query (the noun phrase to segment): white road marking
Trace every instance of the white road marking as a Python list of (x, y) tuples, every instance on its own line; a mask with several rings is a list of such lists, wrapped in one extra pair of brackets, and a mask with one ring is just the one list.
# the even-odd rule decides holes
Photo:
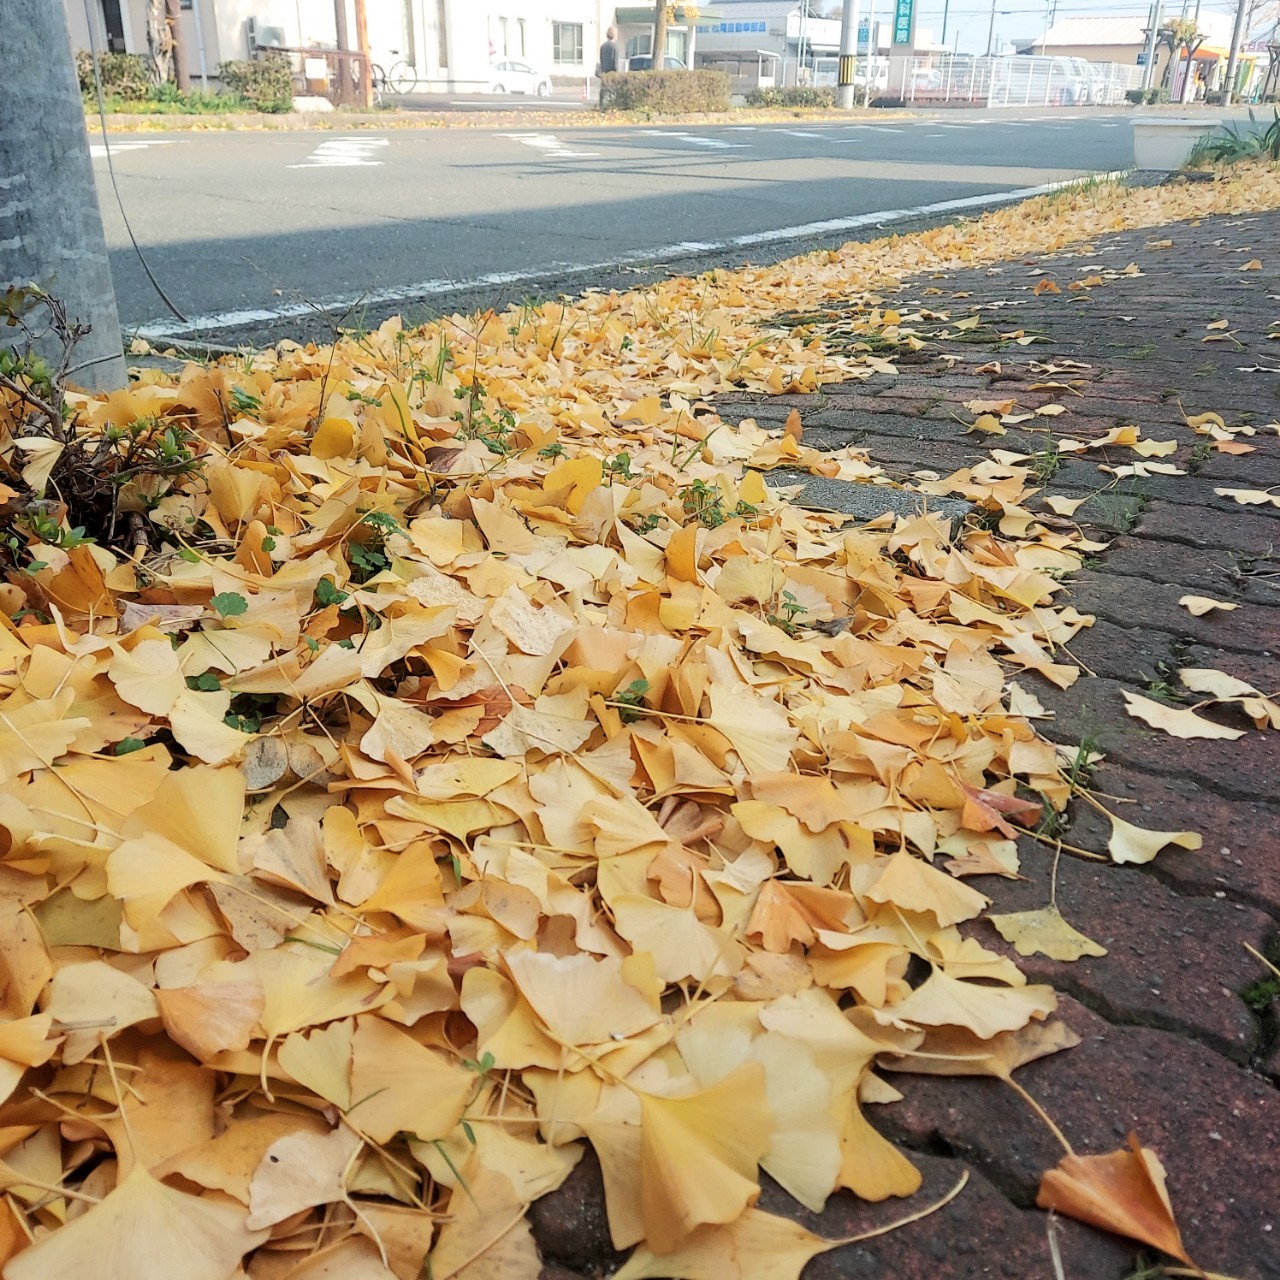
[(967, 129), (971, 127), (969, 124), (960, 124), (940, 123), (938, 127), (946, 129)]
[(566, 274), (598, 272), (633, 263), (651, 264), (696, 247), (697, 251), (711, 253), (812, 236), (843, 232), (943, 213), (1014, 203), (1087, 181), (1114, 179), (1122, 173), (1118, 171), (985, 195), (971, 196), (908, 208), (885, 210), (747, 234), (712, 242), (687, 242), (639, 250), (593, 263), (556, 262), (536, 269), (490, 273), (469, 279), (440, 278), (397, 287), (268, 308), (256, 308), (194, 316), (184, 324), (165, 319), (141, 324), (131, 331), (147, 339), (171, 338), (313, 315), (317, 311), (345, 312), (357, 305), (399, 304), (455, 291), (485, 286), (526, 285), (548, 279), (562, 279)]
[(380, 166), (385, 162), (372, 157), (378, 153), (378, 149), (389, 146), (389, 139), (354, 136), (343, 136), (327, 140), (319, 144), (306, 161), (286, 166), (291, 169), (370, 166)]
[(824, 138), (827, 136), (825, 133), (787, 129), (781, 129), (776, 132), (802, 138)]
[(865, 130), (882, 132), (885, 133), (898, 134), (902, 131), (900, 127), (889, 127), (869, 125), (851, 126), (851, 127)]
[(744, 149), (748, 144), (731, 143), (722, 139), (703, 136), (682, 131), (672, 131), (658, 130), (651, 131), (649, 136), (669, 137), (686, 144), (711, 149)]
[(111, 140), (109, 144), (99, 143), (91, 143), (89, 150), (92, 158), (99, 159), (105, 159), (108, 155), (108, 145), (111, 155), (133, 150), (143, 149), (152, 146), (170, 145), (174, 140), (170, 139), (133, 139), (126, 141)]
[(547, 133), (507, 133), (500, 135), (540, 151), (551, 157), (560, 158), (595, 158), (599, 153), (573, 150), (565, 145), (556, 135)]

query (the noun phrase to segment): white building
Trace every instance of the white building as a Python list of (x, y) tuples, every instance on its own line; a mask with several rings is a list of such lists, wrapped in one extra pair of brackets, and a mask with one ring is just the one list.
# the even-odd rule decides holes
[[(403, 59), (417, 71), (422, 90), (466, 90), (485, 82), (489, 63), (502, 58), (519, 58), (557, 78), (576, 81), (592, 74), (606, 27), (614, 20), (614, 4), (605, 0), (366, 0), (367, 26), (371, 60), (386, 68)], [(182, 0), (182, 38), (194, 84), (203, 71), (212, 78), (220, 62), (248, 58), (252, 32), (260, 44), (276, 44), (292, 49), (336, 49), (335, 0)], [(146, 53), (146, 0), (88, 0), (100, 49), (122, 52)], [(64, 0), (74, 49), (90, 48), (85, 0)], [(346, 4), (351, 47), (356, 44), (353, 0), (340, 0)]]

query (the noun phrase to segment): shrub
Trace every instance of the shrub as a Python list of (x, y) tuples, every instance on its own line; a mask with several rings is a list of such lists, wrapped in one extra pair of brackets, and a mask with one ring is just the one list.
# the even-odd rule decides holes
[(607, 111), (644, 110), (655, 112), (715, 112), (728, 111), (730, 82), (727, 73), (700, 70), (696, 71), (654, 71), (606, 74), (601, 81), (600, 108)]
[(747, 105), (755, 107), (801, 107), (834, 108), (836, 104), (836, 95), (834, 89), (804, 86), (752, 90), (746, 97)]
[(292, 70), (287, 55), (270, 54), (258, 60), (222, 62), (218, 74), (225, 89), (242, 99), (251, 108), (264, 112), (277, 113), (291, 111), (293, 104)]
[(1275, 109), (1273, 121), (1265, 127), (1261, 125), (1251, 108), (1249, 114), (1250, 126), (1242, 129), (1232, 122), (1219, 125), (1222, 132), (1200, 139), (1193, 148), (1188, 163), (1192, 166), (1205, 163), (1232, 163), (1257, 157), (1268, 157), (1274, 161), (1280, 161), (1280, 109)]
[(1140, 89), (1130, 89), (1125, 92), (1125, 98), (1127, 102), (1133, 105), (1140, 105), (1144, 103), (1146, 99), (1146, 90)]
[[(104, 97), (112, 97), (133, 101), (145, 99), (154, 87), (146, 61), (140, 54), (105, 53), (99, 56), (99, 73)], [(96, 98), (93, 57), (89, 51), (80, 50), (75, 53), (76, 69), (82, 94)]]

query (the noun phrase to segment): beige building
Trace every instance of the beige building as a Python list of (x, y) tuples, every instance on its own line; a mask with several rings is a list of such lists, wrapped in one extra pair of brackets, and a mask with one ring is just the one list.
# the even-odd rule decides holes
[[(585, 78), (594, 70), (604, 30), (613, 19), (614, 5), (603, 0), (366, 0), (367, 26), (371, 59), (385, 68), (403, 59), (417, 71), (422, 89), (464, 90), (484, 83), (492, 60), (521, 59), (549, 75), (570, 79)], [(181, 0), (181, 33), (194, 85), (215, 77), (219, 62), (250, 57), (251, 38), (261, 45), (280, 45), (292, 49), (332, 49), (336, 47), (335, 0)], [(99, 49), (137, 53), (147, 52), (146, 0), (88, 0)], [(90, 48), (85, 0), (64, 0), (74, 49)], [(339, 0), (347, 5), (349, 38), (354, 46), (355, 21), (353, 0)]]
[[(1083, 58), (1091, 62), (1111, 62), (1119, 64), (1141, 65), (1146, 51), (1146, 20), (1142, 16), (1066, 18), (1050, 28), (1025, 51), (1032, 54)], [(1215, 86), (1228, 57), (1232, 23), (1229, 15), (1201, 9), (1199, 28), (1206, 38), (1194, 56), (1195, 71), (1204, 75), (1207, 83)], [(1161, 86), (1170, 56), (1169, 48), (1165, 45), (1157, 49), (1152, 85)], [(1173, 93), (1178, 94), (1181, 84), (1181, 69), (1175, 69)]]

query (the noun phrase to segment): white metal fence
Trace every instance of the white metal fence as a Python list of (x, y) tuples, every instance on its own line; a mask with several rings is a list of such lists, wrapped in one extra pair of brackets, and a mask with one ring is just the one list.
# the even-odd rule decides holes
[(890, 61), (886, 87), (879, 92), (915, 105), (966, 104), (995, 107), (1109, 105), (1124, 101), (1126, 91), (1140, 87), (1142, 67), (1110, 63), (1091, 63), (1079, 58), (1015, 56), (989, 57), (919, 55)]

